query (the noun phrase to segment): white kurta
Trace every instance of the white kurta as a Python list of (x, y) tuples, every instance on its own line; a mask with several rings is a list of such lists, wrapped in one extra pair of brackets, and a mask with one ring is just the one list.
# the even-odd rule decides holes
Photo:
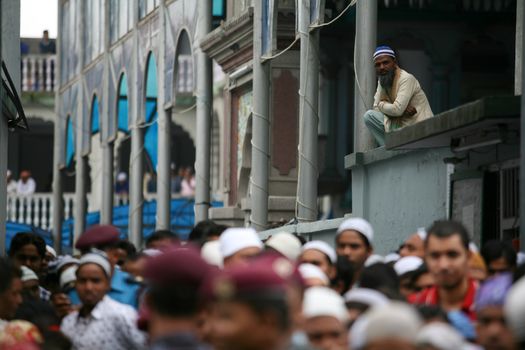
[[(415, 123), (434, 116), (427, 98), (418, 81), (413, 75), (399, 68), (397, 70), (392, 89), (389, 91), (383, 88), (379, 82), (374, 98), (374, 110), (382, 112), (386, 117), (384, 123), (386, 132), (392, 131)], [(412, 116), (403, 117), (403, 114), (409, 105), (415, 108), (417, 112)]]

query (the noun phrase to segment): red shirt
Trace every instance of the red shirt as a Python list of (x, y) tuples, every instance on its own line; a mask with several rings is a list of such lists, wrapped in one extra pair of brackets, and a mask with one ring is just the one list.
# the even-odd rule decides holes
[[(439, 291), (437, 286), (432, 286), (418, 293), (413, 294), (408, 297), (408, 302), (412, 304), (419, 305), (440, 305), (439, 295)], [(469, 278), (468, 283), (468, 288), (463, 301), (460, 311), (464, 312), (468, 316), (470, 320), (475, 321), (476, 319), (476, 314), (474, 308), (475, 297), (478, 289), (480, 285), (474, 280)]]

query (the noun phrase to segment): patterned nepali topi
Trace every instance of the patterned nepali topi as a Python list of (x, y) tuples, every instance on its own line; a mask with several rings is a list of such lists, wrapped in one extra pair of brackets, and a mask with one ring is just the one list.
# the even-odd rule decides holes
[(374, 60), (381, 56), (385, 55), (393, 57), (394, 59), (396, 58), (395, 53), (392, 48), (391, 48), (388, 46), (378, 46), (375, 51), (373, 57)]

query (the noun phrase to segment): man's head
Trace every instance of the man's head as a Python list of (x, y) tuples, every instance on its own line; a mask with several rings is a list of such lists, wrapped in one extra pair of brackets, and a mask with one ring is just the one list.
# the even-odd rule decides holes
[(148, 292), (147, 302), (152, 311), (167, 318), (191, 318), (195, 316), (198, 310), (200, 299), (197, 292), (210, 271), (210, 266), (202, 259), (198, 253), (192, 249), (183, 248), (179, 248), (150, 258), (146, 262), (144, 276), (147, 281), (149, 287)]
[(512, 272), (515, 270), (517, 263), (517, 254), (510, 243), (508, 242), (496, 240), (490, 240), (481, 248), (481, 254), (487, 266), (489, 276), (499, 273), (506, 272)]
[(263, 245), (255, 230), (248, 228), (229, 228), (222, 233), (219, 240), (221, 253), (223, 257), (223, 266), (226, 268), (238, 265), (246, 264), (247, 260), (257, 255), (262, 251)]
[(419, 257), (415, 256), (407, 256), (402, 258), (395, 263), (393, 267), (397, 274), (399, 279), (400, 291), (403, 296), (407, 297), (412, 293), (416, 292), (416, 288), (413, 284), (413, 276), (416, 271), (423, 265), (423, 259)]
[(146, 240), (146, 248), (151, 249), (164, 250), (172, 247), (180, 242), (178, 236), (174, 233), (168, 230), (157, 230), (150, 235)]
[(475, 304), (477, 317), (476, 329), (477, 339), (477, 343), (482, 346), (485, 350), (512, 350), (514, 345), (512, 334), (506, 323), (503, 307), (506, 296), (512, 284), (512, 276), (508, 273), (502, 273), (487, 280), (483, 283), (478, 291)]
[(418, 231), (407, 238), (401, 247), (398, 254), (402, 257), (411, 256), (416, 256), (424, 259), (425, 250), (424, 252), (424, 242), (426, 238), (426, 231), (422, 230), (418, 230)]
[(0, 319), (4, 320), (11, 319), (15, 314), (18, 307), (22, 302), (22, 283), (21, 278), (22, 274), (20, 268), (7, 259), (0, 257)]
[(208, 241), (213, 240), (217, 240), (220, 236), (228, 227), (224, 225), (220, 225), (211, 220), (205, 220), (200, 222), (191, 230), (188, 240), (200, 246), (201, 246)]
[(311, 344), (317, 349), (323, 350), (344, 349), (348, 348), (347, 329), (348, 316), (344, 300), (338, 293), (326, 287), (310, 287), (305, 292), (303, 303), (303, 312), (305, 320), (304, 328)]
[(397, 64), (395, 53), (391, 47), (384, 46), (377, 47), (373, 56), (376, 73), (378, 75), (381, 86), (385, 88), (390, 88), (393, 84), (395, 73), (396, 68), (398, 67)]
[(118, 256), (118, 260), (117, 265), (122, 266), (129, 256), (134, 256), (137, 252), (136, 248), (133, 243), (125, 239), (123, 239), (116, 243), (117, 254)]
[(22, 170), (24, 171), (21, 171), (20, 175), (20, 179), (25, 183), (31, 176), (31, 172), (27, 170)]
[(455, 289), (468, 278), (470, 253), (469, 246), (469, 236), (464, 226), (460, 223), (453, 221), (437, 221), (430, 227), (425, 244), (425, 261), (430, 272), (434, 277), (436, 285), (445, 289)]
[(291, 324), (287, 293), (287, 284), (286, 280), (293, 272), (293, 265), (284, 258), (280, 258), (269, 267), (255, 265), (251, 266), (239, 266), (226, 270), (212, 281), (210, 287), (214, 302), (213, 311), (211, 317), (212, 330), (215, 348), (221, 350), (251, 349), (256, 350), (275, 349), (280, 348), (286, 343), (291, 331)]
[(40, 297), (39, 282), (38, 276), (30, 269), (25, 266), (21, 266), (22, 274), (22, 284), (24, 297), (27, 297), (34, 300), (39, 300)]
[(395, 302), (379, 307), (375, 307), (368, 311), (355, 322), (350, 333), (351, 349), (380, 350), (386, 349), (411, 350), (416, 350), (415, 342), (418, 332), (422, 325), (421, 318), (413, 307), (404, 303)]
[(49, 32), (48, 30), (44, 30), (43, 33), (43, 38), (46, 40), (50, 39), (49, 38)]
[(322, 241), (315, 240), (307, 243), (302, 247), (302, 252), (299, 258), (299, 262), (302, 264), (311, 264), (319, 267), (330, 280), (334, 278), (336, 274), (336, 269), (335, 265), (337, 260), (337, 256), (333, 248), (326, 243)]
[(111, 274), (111, 267), (109, 262), (104, 255), (96, 253), (86, 253), (80, 260), (79, 266), (76, 272), (77, 279), (75, 285), (78, 295), (84, 307), (92, 308), (96, 306), (96, 304), (102, 300), (110, 288)]
[(372, 226), (365, 220), (361, 218), (351, 218), (344, 221), (338, 228), (335, 241), (336, 245), (336, 252), (338, 256), (344, 256), (354, 264), (357, 270), (360, 270), (364, 265), (366, 261), (373, 251), (372, 243), (374, 234)]
[(119, 230), (115, 226), (109, 225), (95, 225), (90, 227), (80, 236), (75, 245), (82, 253), (86, 253), (95, 248), (104, 252), (105, 252), (112, 268), (118, 263), (120, 256), (119, 250), (120, 234)]
[(525, 300), (523, 297), (525, 294), (525, 278), (523, 277), (514, 283), (514, 284), (510, 289), (505, 300), (504, 311), (505, 319), (509, 328), (511, 329), (518, 349), (525, 349)]
[(25, 265), (36, 273), (40, 275), (43, 260), (46, 253), (46, 245), (44, 240), (39, 236), (30, 232), (24, 232), (22, 233), (17, 233), (12, 239), (9, 251), (9, 256), (19, 267)]

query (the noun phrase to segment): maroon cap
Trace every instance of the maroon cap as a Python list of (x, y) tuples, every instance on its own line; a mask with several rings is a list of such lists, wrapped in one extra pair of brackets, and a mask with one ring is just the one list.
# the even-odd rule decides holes
[[(295, 285), (295, 286), (304, 287), (305, 283), (299, 270), (298, 265), (293, 262), (289, 259), (278, 252), (270, 251), (266, 251), (254, 258), (251, 262), (252, 266), (260, 266), (263, 268), (272, 268), (276, 269), (277, 274), (287, 283)], [(283, 259), (288, 262), (292, 265), (292, 269), (293, 270), (289, 271), (288, 264), (283, 263)]]
[(262, 296), (269, 293), (275, 293), (284, 295), (290, 276), (293, 274), (294, 266), (287, 258), (279, 257), (271, 261), (269, 260), (264, 263), (255, 263), (245, 266), (241, 266), (226, 270), (214, 277), (208, 286), (211, 289), (205, 292), (215, 299), (223, 300), (232, 299), (248, 295), (255, 298), (258, 294)]
[(148, 282), (153, 285), (167, 285), (174, 282), (179, 283), (187, 283), (199, 286), (207, 276), (211, 269), (210, 265), (205, 262), (194, 248), (178, 247), (167, 251), (148, 260), (145, 267), (144, 276)]
[(91, 248), (92, 247), (98, 247), (115, 243), (119, 242), (119, 237), (120, 233), (118, 229), (111, 225), (94, 225), (89, 228), (80, 236), (75, 245), (75, 248), (82, 250)]

